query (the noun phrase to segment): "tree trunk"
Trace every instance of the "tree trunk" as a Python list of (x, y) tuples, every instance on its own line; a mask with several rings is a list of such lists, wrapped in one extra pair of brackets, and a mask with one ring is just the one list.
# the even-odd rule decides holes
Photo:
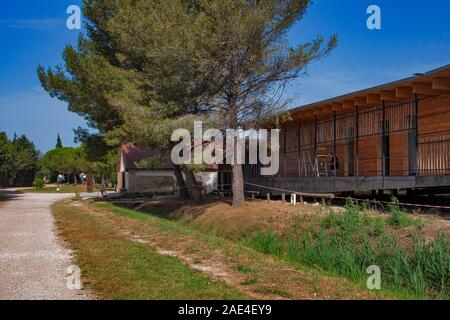
[(74, 180), (74, 184), (76, 185), (78, 181), (77, 180), (77, 174), (75, 173), (73, 174)]
[[(238, 137), (234, 136), (234, 163), (232, 166), (232, 182), (233, 202), (233, 206), (237, 207), (241, 206), (245, 203), (244, 182), (242, 166), (241, 164), (238, 164), (238, 143)], [(234, 69), (233, 67), (231, 72), (234, 76), (231, 87), (231, 91), (228, 97), (229, 118), (230, 124), (230, 128), (236, 130), (239, 128), (238, 117), (238, 110), (237, 101), (238, 91), (237, 76)]]
[(197, 183), (195, 179), (194, 173), (192, 171), (184, 169), (183, 171), (186, 179), (186, 183), (188, 192), (191, 199), (195, 202), (199, 202), (203, 200), (203, 196), (200, 187)]
[(181, 199), (188, 199), (190, 198), (188, 190), (186, 187), (186, 184), (183, 178), (181, 167), (179, 165), (175, 165), (174, 168), (174, 172), (177, 182), (177, 187), (179, 188), (180, 194)]
[(233, 206), (240, 206), (244, 204), (245, 202), (244, 183), (242, 165), (237, 165), (237, 164), (232, 166), (232, 172), (233, 176), (232, 180), (233, 202)]

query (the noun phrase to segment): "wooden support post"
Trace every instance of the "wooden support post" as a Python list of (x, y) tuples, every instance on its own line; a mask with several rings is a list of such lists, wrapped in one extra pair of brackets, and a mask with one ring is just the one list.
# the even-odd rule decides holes
[(301, 177), (301, 120), (299, 117), (298, 122), (298, 177)]
[(385, 147), (385, 142), (386, 126), (386, 122), (385, 124), (386, 118), (386, 110), (385, 101), (382, 101), (382, 137), (381, 141), (382, 155), (382, 160), (381, 158), (382, 164), (382, 169), (383, 185), (384, 187), (384, 178), (386, 174), (386, 170)]
[(322, 198), (322, 204), (325, 206), (327, 206), (327, 203), (325, 198)]
[(356, 178), (357, 186), (358, 186), (359, 168), (359, 108), (360, 107), (356, 106), (356, 113), (355, 111), (356, 119), (356, 160)]
[[(334, 184), (335, 184), (335, 179), (337, 175), (337, 167), (336, 169), (337, 163), (337, 158), (336, 154), (337, 150), (336, 142), (337, 124), (336, 111), (334, 111), (333, 114), (333, 153), (334, 155), (333, 160), (334, 164), (333, 162), (334, 174), (333, 172), (334, 180)], [(334, 187), (334, 192), (335, 190), (335, 186)]]
[(302, 205), (304, 204), (304, 200), (303, 196), (300, 196), (300, 201)]
[(293, 204), (295, 206), (297, 203), (297, 194), (291, 194), (291, 204)]
[(415, 148), (416, 148), (415, 153), (416, 159), (415, 168), (415, 176), (419, 176), (419, 160), (420, 156), (419, 151), (419, 100), (417, 94), (415, 94), (415, 139), (416, 144)]
[(286, 195), (284, 194), (282, 194), (282, 202), (285, 203), (286, 201)]
[(287, 175), (287, 167), (286, 169), (287, 163), (287, 129), (287, 122), (285, 122), (284, 127), (284, 159), (283, 157), (284, 165), (283, 164), (284, 172), (284, 176), (286, 179)]
[(315, 115), (314, 118), (314, 164), (316, 164), (318, 149), (317, 140), (318, 140), (317, 123), (317, 115)]
[(271, 199), (271, 194), (269, 193), (267, 193), (267, 201), (269, 201), (270, 203)]

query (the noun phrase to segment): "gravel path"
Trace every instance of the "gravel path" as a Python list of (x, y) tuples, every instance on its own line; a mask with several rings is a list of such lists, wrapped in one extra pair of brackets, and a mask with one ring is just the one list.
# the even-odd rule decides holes
[(72, 263), (70, 250), (63, 247), (56, 234), (53, 217), (50, 210), (50, 205), (54, 202), (72, 196), (59, 194), (21, 194), (15, 193), (11, 190), (0, 190), (0, 193), (11, 198), (7, 203), (0, 204), (0, 300), (13, 299), (26, 300), (30, 299), (39, 300), (60, 300), (87, 299), (91, 296), (83, 290), (71, 290), (67, 288), (67, 269)]

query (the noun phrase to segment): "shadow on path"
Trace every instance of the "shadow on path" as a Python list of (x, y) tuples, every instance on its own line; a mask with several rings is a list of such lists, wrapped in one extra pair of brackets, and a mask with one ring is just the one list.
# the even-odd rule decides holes
[(18, 198), (21, 194), (21, 193), (15, 190), (1, 189), (0, 190), (0, 203), (4, 202)]

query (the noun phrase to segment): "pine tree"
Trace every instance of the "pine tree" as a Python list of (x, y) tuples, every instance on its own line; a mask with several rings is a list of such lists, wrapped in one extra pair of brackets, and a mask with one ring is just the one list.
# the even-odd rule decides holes
[[(257, 125), (260, 120), (272, 115), (287, 105), (280, 95), (289, 81), (304, 74), (309, 63), (322, 58), (336, 46), (337, 37), (331, 36), (327, 42), (321, 37), (291, 47), (287, 39), (287, 33), (305, 14), (310, 4), (310, 0), (131, 0), (125, 1), (85, 0), (84, 15), (86, 19), (87, 35), (80, 37), (77, 48), (68, 45), (64, 51), (65, 68), (61, 66), (46, 71), (40, 66), (38, 72), (42, 85), (51, 95), (68, 102), (70, 110), (84, 117), (92, 128), (96, 128), (103, 137), (113, 143), (119, 144), (124, 141), (141, 142), (164, 149), (170, 149), (171, 143), (169, 137), (172, 130), (179, 127), (193, 128), (184, 124), (199, 118), (214, 122), (219, 118), (221, 129), (233, 129)], [(245, 202), (242, 165), (233, 165), (233, 204), (237, 206)]]
[(57, 136), (57, 140), (56, 144), (55, 149), (58, 149), (63, 148), (62, 140), (61, 139), (59, 133)]

